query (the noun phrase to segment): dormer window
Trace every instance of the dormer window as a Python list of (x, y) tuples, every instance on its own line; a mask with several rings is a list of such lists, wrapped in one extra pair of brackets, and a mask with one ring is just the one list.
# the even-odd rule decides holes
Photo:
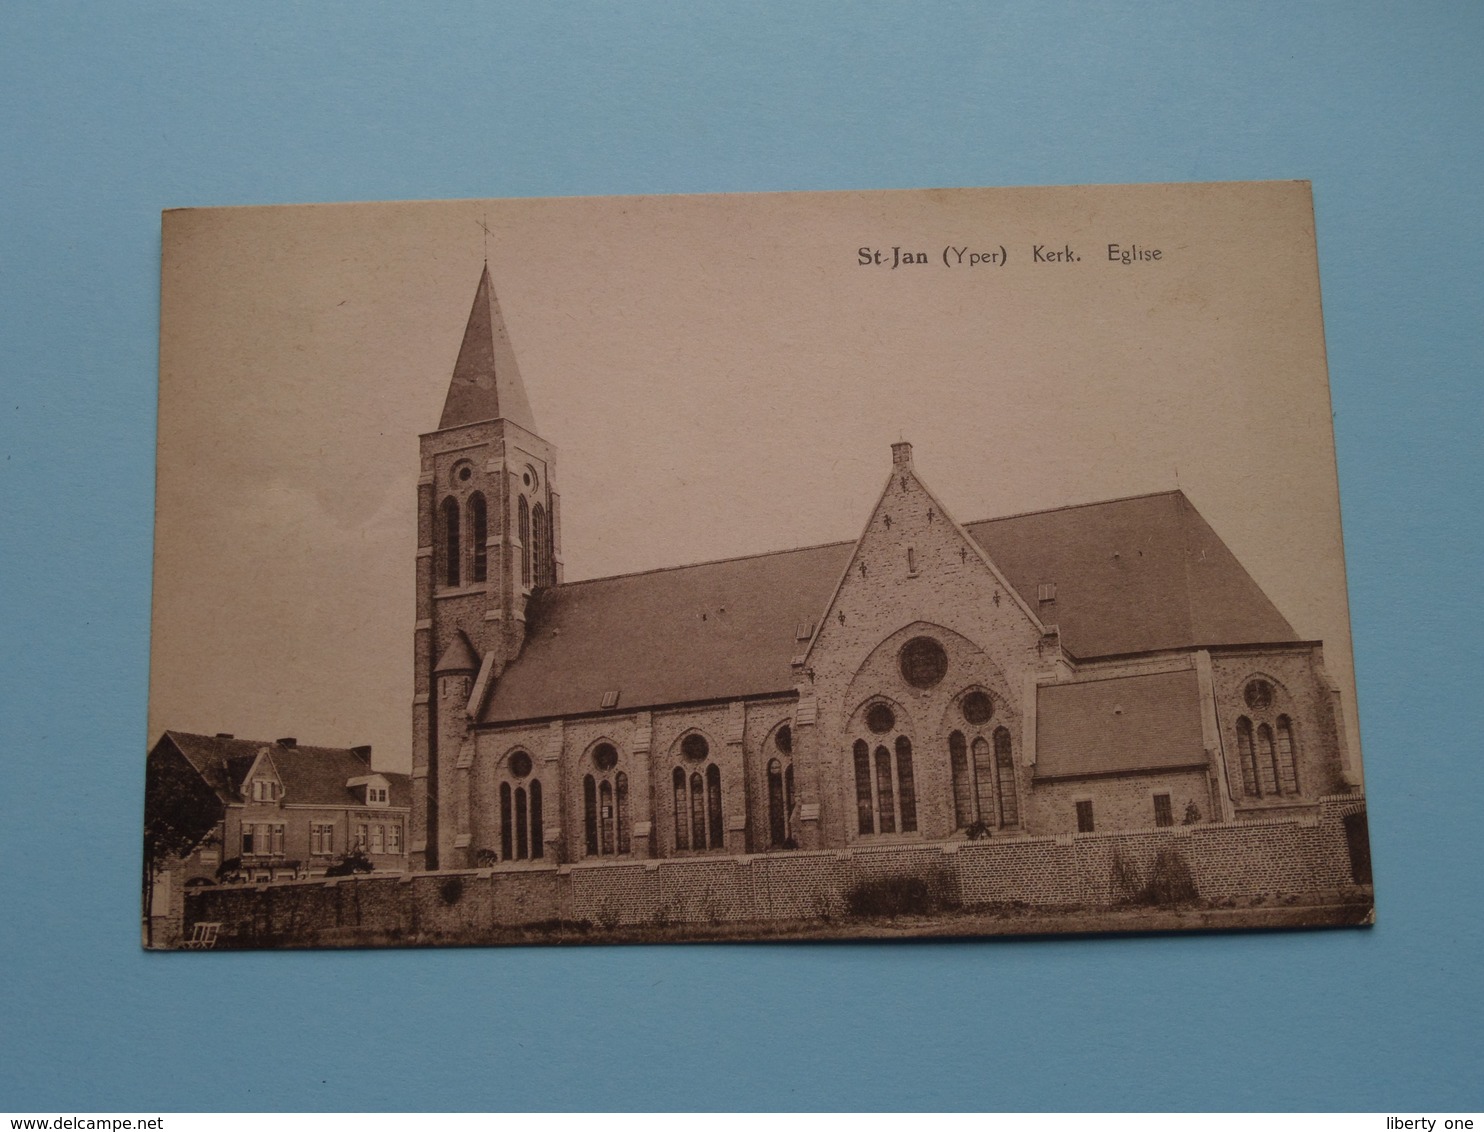
[(367, 800), (368, 804), (386, 804), (388, 801), (388, 791), (386, 787), (368, 786), (367, 791)]
[(253, 802), (276, 802), (281, 795), (281, 787), (279, 783), (271, 779), (263, 778), (257, 778), (250, 785), (250, 797)]

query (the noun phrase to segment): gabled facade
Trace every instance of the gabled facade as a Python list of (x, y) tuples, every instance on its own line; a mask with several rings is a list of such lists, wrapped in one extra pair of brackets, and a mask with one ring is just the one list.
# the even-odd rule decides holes
[(894, 444), (879, 498), (857, 541), (567, 584), (562, 577), (554, 447), (537, 433), (487, 271), (482, 275), (439, 430), (421, 437), (411, 859), (418, 869), (762, 853), (1122, 831), (1315, 814), (1322, 797), (1361, 791), (1360, 771), (1347, 752), (1340, 694), (1325, 672), (1321, 642), (1302, 640), (1182, 493), (1169, 492), (960, 525), (917, 473), (910, 444)]
[(152, 783), (169, 783), (173, 798), (147, 797), (147, 819), (172, 806), (184, 806), (209, 818), (209, 831), (184, 859), (180, 880), (216, 879), (225, 862), (232, 877), (250, 882), (289, 879), (320, 874), (347, 853), (365, 852), (376, 871), (399, 871), (406, 867), (410, 805), (408, 776), (372, 770), (370, 747), (344, 749), (301, 746), (292, 737), (264, 742), (167, 730), (149, 753)]

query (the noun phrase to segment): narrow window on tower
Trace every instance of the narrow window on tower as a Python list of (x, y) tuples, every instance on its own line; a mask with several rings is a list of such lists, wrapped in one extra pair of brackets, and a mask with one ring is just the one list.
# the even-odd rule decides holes
[(459, 505), (452, 496), (446, 498), (442, 506), (443, 532), (443, 575), (445, 584), (450, 587), (460, 586), (461, 576), (461, 546)]
[(471, 581), (476, 582), (484, 582), (487, 578), (487, 509), (483, 494), (475, 492), (470, 498), (467, 505), (472, 546), (472, 558)]
[(521, 579), (524, 586), (531, 586), (531, 538), (529, 506), (524, 496), (520, 496), (518, 502), (518, 534), (521, 545)]
[(535, 586), (549, 586), (549, 549), (545, 535), (546, 521), (544, 508), (538, 503), (534, 507), (532, 513), (532, 531), (533, 571)]

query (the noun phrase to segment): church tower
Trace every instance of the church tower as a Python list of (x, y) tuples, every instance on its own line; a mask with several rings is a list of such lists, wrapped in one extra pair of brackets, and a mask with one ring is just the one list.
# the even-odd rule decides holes
[(456, 801), (469, 795), (462, 780), (473, 767), (471, 725), (495, 681), (524, 646), (526, 605), (534, 589), (560, 583), (562, 573), (554, 447), (539, 436), (486, 263), (480, 278), (437, 430), (420, 436), (413, 726), (413, 792), (409, 849), (415, 870), (466, 866), (467, 817)]

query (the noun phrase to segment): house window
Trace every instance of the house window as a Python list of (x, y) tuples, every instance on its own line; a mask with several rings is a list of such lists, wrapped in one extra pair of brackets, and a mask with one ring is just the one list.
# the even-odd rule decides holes
[(369, 824), (361, 823), (356, 826), (356, 836), (355, 849), (361, 852), (366, 852), (369, 845)]
[(445, 499), (442, 505), (442, 527), (443, 577), (446, 587), (456, 587), (460, 585), (461, 577), (461, 560), (460, 516), (458, 502), (451, 496)]
[(1168, 793), (1163, 794), (1154, 794), (1153, 800), (1155, 823), (1156, 827), (1168, 827), (1173, 825), (1171, 797)]
[(367, 797), (368, 803), (375, 804), (386, 804), (388, 801), (388, 791), (386, 787), (368, 786), (367, 793)]
[(530, 511), (526, 498), (522, 495), (518, 501), (518, 534), (521, 547), (521, 580), (523, 585), (531, 586), (531, 544)]
[(370, 826), (369, 852), (373, 854), (385, 854), (385, 827), (379, 824)]
[(241, 839), (243, 856), (283, 855), (285, 851), (285, 825), (281, 823), (256, 823), (243, 825)]
[(1094, 825), (1093, 802), (1089, 800), (1076, 801), (1077, 831), (1081, 833), (1089, 833), (1094, 832)]
[(488, 536), (487, 509), (484, 496), (476, 491), (469, 499), (467, 506), (472, 546), (472, 558), (471, 581), (476, 582), (483, 582), (487, 580), (487, 540)]
[(402, 825), (393, 823), (387, 827), (387, 852), (391, 854), (400, 854), (402, 850)]
[(331, 855), (334, 851), (334, 824), (322, 823), (312, 823), (310, 829), (311, 853), (315, 855)]
[(792, 840), (791, 823), (793, 803), (793, 768), (791, 764), (786, 766), (776, 757), (769, 761), (767, 769), (770, 845), (775, 848), (785, 847)]
[(521, 860), (542, 858), (544, 854), (542, 789), (539, 780), (532, 779), (514, 786), (509, 782), (502, 782), (499, 788), (501, 860)]
[(713, 762), (703, 768), (694, 764), (709, 757), (709, 745), (701, 734), (691, 733), (682, 742), (680, 752), (692, 765), (691, 771), (679, 766), (672, 771), (674, 839), (676, 851), (691, 850), (720, 849), (725, 847), (724, 809), (720, 768)]
[(281, 793), (281, 786), (277, 781), (265, 778), (258, 778), (253, 781), (251, 788), (251, 797), (254, 802), (270, 802), (277, 801)]

